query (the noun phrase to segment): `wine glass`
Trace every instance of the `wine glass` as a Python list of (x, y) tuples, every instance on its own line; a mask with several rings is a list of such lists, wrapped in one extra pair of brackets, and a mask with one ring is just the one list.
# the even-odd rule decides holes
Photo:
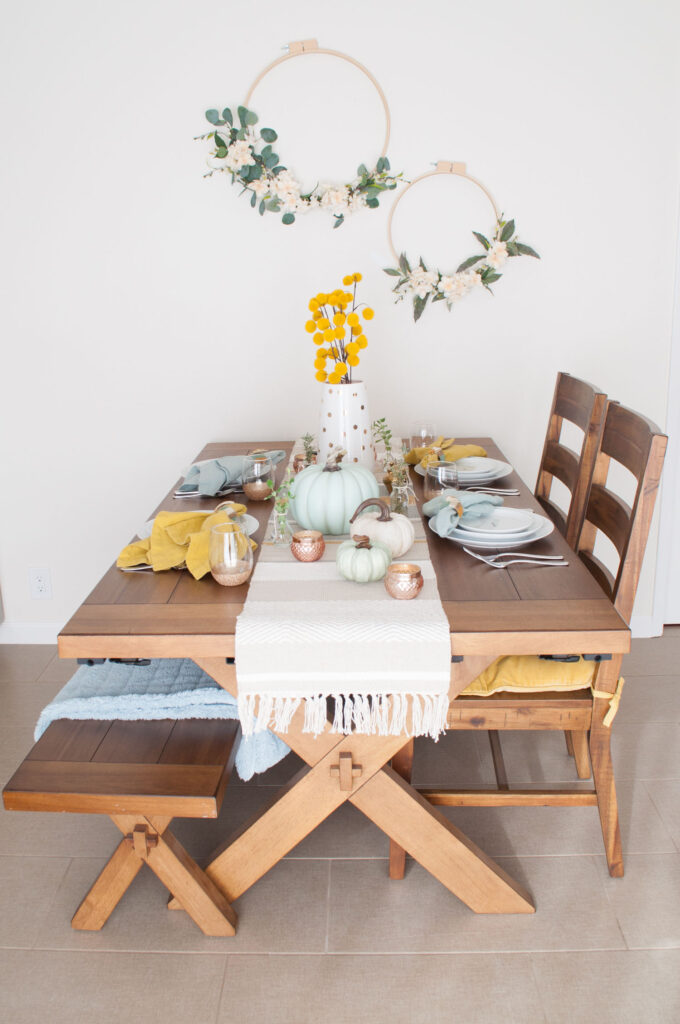
[(427, 466), (425, 476), (423, 493), (426, 500), (430, 500), (449, 489), (456, 489), (458, 486), (458, 470), (455, 462), (441, 462), (432, 464)]
[(247, 581), (252, 573), (253, 565), (253, 553), (248, 536), (237, 524), (230, 522), (214, 525), (210, 532), (209, 555), (210, 572), (218, 584), (225, 586), (237, 586)]
[(435, 425), (430, 421), (419, 420), (414, 422), (411, 428), (411, 448), (425, 447), (433, 444), (438, 436)]
[(242, 477), (243, 489), (245, 495), (249, 500), (260, 501), (268, 499), (273, 492), (274, 466), (272, 460), (267, 454), (253, 453), (245, 457)]

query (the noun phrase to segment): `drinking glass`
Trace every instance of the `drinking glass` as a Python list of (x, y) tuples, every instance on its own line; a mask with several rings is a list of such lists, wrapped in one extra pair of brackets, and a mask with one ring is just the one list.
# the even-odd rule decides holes
[(245, 457), (242, 477), (244, 494), (250, 500), (258, 501), (265, 500), (272, 494), (274, 477), (274, 466), (271, 458), (265, 454), (254, 453)]
[(252, 573), (253, 565), (253, 554), (248, 536), (236, 523), (228, 522), (213, 526), (210, 533), (209, 556), (210, 571), (215, 581), (224, 586), (237, 586), (247, 581)]
[(427, 466), (424, 482), (424, 488), (423, 493), (425, 500), (430, 500), (448, 489), (456, 489), (458, 486), (458, 471), (455, 462), (441, 462)]
[(427, 446), (432, 444), (438, 436), (435, 425), (430, 421), (416, 421), (411, 428), (411, 447), (414, 448)]

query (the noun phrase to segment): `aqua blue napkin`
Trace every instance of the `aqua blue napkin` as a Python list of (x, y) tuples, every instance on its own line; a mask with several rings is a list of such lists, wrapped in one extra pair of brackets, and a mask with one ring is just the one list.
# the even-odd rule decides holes
[(430, 526), (440, 537), (449, 537), (457, 527), (458, 521), (463, 520), (467, 523), (483, 517), (490, 514), (496, 506), (503, 505), (503, 497), (463, 491), (452, 489), (447, 489), (440, 494), (423, 505), (423, 512), (430, 520)]
[[(246, 455), (232, 455), (193, 464), (187, 472), (183, 484), (178, 488), (179, 493), (195, 493), (212, 496), (217, 494), (227, 487), (237, 485), (242, 482), (242, 476)], [(285, 457), (285, 450), (273, 450), (266, 453), (276, 465)]]

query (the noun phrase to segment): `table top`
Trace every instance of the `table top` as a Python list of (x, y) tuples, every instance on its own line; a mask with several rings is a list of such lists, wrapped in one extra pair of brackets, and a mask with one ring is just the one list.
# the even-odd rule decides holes
[[(534, 553), (564, 555), (570, 566), (552, 570), (520, 565), (497, 571), (469, 557), (458, 546), (427, 531), (430, 556), (436, 572), (439, 591), (451, 628), (452, 654), (512, 654), (626, 653), (630, 646), (630, 630), (579, 558), (555, 529), (551, 535), (531, 546)], [(61, 657), (188, 657), (233, 656), (236, 618), (242, 609), (249, 585), (223, 588), (208, 576), (197, 582), (188, 571), (124, 573), (113, 565), (58, 635)], [(292, 449), (292, 441), (209, 443), (195, 459), (208, 459), (230, 454), (241, 454), (255, 447)], [(185, 511), (214, 508), (220, 498), (174, 498), (177, 482), (155, 510)], [(521, 495), (504, 499), (507, 507), (530, 508), (544, 514), (531, 492), (514, 471), (499, 486), (518, 488)], [(254, 539), (261, 542), (271, 510), (270, 502), (249, 502), (248, 511), (261, 523)], [(492, 458), (505, 459), (491, 438), (456, 438), (462, 443), (481, 443)], [(419, 506), (422, 500), (422, 478), (410, 471)], [(281, 478), (285, 462), (277, 468)]]

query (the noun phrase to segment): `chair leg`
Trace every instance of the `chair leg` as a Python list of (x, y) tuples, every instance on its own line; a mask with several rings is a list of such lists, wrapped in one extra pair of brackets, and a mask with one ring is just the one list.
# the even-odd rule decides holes
[(567, 751), (570, 756), (573, 757), (575, 756), (574, 752), (573, 739), (573, 732), (571, 731), (565, 730), (564, 733)]
[(590, 732), (589, 747), (594, 781), (609, 873), (613, 877), (622, 877), (624, 873), (622, 850), (614, 775), (610, 747), (610, 729), (593, 720)]
[[(410, 782), (412, 770), (414, 751), (414, 742), (412, 738), (392, 759), (392, 767), (405, 781)], [(404, 878), (405, 873), (406, 851), (394, 841), (390, 839), (389, 868), (389, 878), (395, 880), (400, 880)]]
[(488, 730), (488, 734), (497, 784), (499, 790), (508, 790), (509, 788), (505, 766), (500, 741), (499, 731), (495, 730)]
[(578, 777), (581, 779), (589, 779), (591, 775), (590, 757), (588, 747), (588, 736), (586, 731), (573, 731), (571, 735), (573, 751)]

